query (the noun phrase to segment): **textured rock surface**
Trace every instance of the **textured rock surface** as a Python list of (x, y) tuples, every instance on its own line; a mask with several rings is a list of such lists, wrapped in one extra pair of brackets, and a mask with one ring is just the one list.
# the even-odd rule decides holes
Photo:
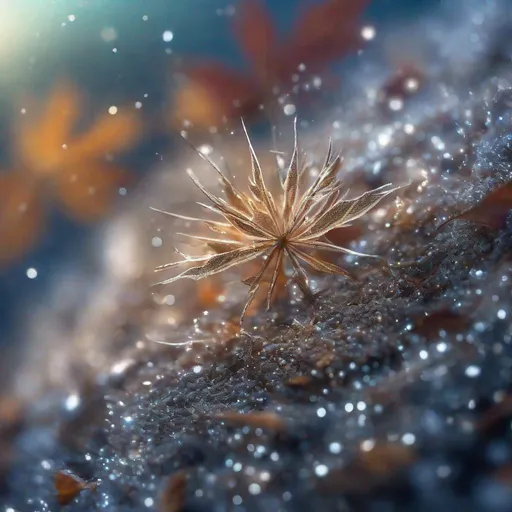
[[(21, 370), (17, 388), (34, 396), (35, 388), (44, 386), (25, 415), (23, 428), (15, 440), (16, 457), (4, 485), (5, 510), (56, 511), (55, 472), (64, 468), (98, 483), (96, 490), (84, 490), (68, 506), (70, 510), (198, 511), (227, 510), (512, 510), (511, 394), (512, 350), (512, 215), (506, 205), (500, 209), (498, 230), (461, 218), (437, 227), (512, 180), (512, 70), (510, 41), (502, 36), (512, 29), (511, 14), (506, 2), (465, 2), (446, 8), (422, 23), (431, 28), (430, 53), (419, 91), (398, 106), (387, 96), (382, 103), (372, 91), (385, 82), (375, 69), (378, 55), (361, 59), (362, 70), (352, 80), (366, 80), (369, 86), (322, 123), (304, 130), (304, 144), (313, 158), (315, 144), (331, 131), (347, 150), (347, 181), (354, 188), (413, 181), (395, 204), (392, 200), (371, 215), (354, 249), (385, 256), (390, 265), (346, 257), (346, 266), (360, 277), (359, 286), (332, 278), (319, 278), (314, 326), (299, 294), (279, 303), (272, 314), (254, 317), (248, 333), (236, 335), (231, 321), (240, 310), (236, 288), (226, 301), (202, 312), (192, 288), (167, 290), (156, 296), (147, 291), (151, 267), (171, 254), (166, 248), (150, 251), (151, 237), (162, 236), (165, 242), (176, 227), (146, 211), (149, 204), (160, 207), (173, 189), (162, 185), (177, 177), (163, 172), (113, 225), (105, 240), (109, 256), (87, 301), (69, 327), (65, 308), (47, 324), (43, 359), (37, 351)], [(236, 143), (217, 148), (229, 160), (238, 158)], [(151, 339), (183, 344), (171, 347), (155, 344)], [(186, 159), (176, 167), (199, 165)], [(165, 293), (177, 293), (170, 306)], [(194, 307), (199, 313), (193, 322), (189, 316)], [(451, 26), (454, 12), (459, 22)]]

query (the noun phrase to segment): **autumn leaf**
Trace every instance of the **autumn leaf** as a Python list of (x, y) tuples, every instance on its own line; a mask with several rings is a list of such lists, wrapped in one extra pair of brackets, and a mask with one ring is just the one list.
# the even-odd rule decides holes
[(450, 218), (439, 226), (438, 230), (454, 220), (466, 220), (486, 226), (492, 229), (502, 229), (505, 225), (507, 216), (512, 208), (512, 183), (508, 183), (492, 191), (483, 198), (483, 200), (476, 205)]
[(105, 157), (125, 150), (136, 143), (141, 133), (141, 124), (135, 112), (131, 112), (120, 108), (114, 116), (106, 112), (98, 117), (89, 129), (76, 134), (76, 125), (83, 109), (81, 96), (76, 88), (70, 82), (60, 81), (52, 90), (45, 104), (39, 106), (33, 100), (14, 132), (14, 170), (0, 174), (0, 263), (4, 264), (19, 257), (33, 245), (43, 229), (46, 210), (51, 203), (57, 202), (66, 214), (80, 222), (96, 221), (107, 214), (117, 195), (120, 187), (126, 184), (128, 176), (126, 171), (108, 162)]
[(251, 70), (247, 73), (238, 72), (216, 62), (206, 62), (182, 67), (182, 71), (188, 78), (188, 83), (175, 94), (173, 117), (181, 121), (187, 120), (197, 127), (211, 127), (226, 118), (250, 117), (258, 113), (262, 106), (274, 103), (277, 90), (280, 94), (290, 93), (297, 84), (297, 75), (303, 80), (324, 72), (332, 62), (345, 56), (356, 49), (359, 43), (359, 20), (369, 0), (327, 0), (320, 4), (313, 5), (303, 10), (289, 36), (280, 42), (277, 36), (278, 31), (263, 0), (244, 0), (239, 4), (233, 22), (233, 31), (241, 52), (245, 57)]

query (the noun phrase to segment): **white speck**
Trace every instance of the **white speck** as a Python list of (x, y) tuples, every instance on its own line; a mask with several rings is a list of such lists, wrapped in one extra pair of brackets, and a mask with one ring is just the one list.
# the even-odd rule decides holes
[(112, 51), (113, 53), (117, 53), (117, 48), (113, 48)]
[(473, 378), (477, 377), (481, 374), (481, 370), (478, 366), (472, 365), (471, 365), (467, 367), (465, 371), (466, 376)]
[(284, 110), (285, 115), (290, 116), (295, 114), (296, 113), (296, 109), (295, 105), (291, 104), (286, 104), (284, 107), (283, 112)]
[(425, 350), (421, 350), (419, 354), (420, 358), (424, 360), (428, 358), (428, 352)]
[(414, 125), (410, 124), (406, 124), (405, 123), (404, 128), (405, 133), (410, 134), (414, 133), (415, 129)]
[(110, 115), (114, 115), (118, 112), (118, 108), (115, 106), (110, 106), (108, 110), (108, 111)]
[(80, 399), (79, 395), (75, 394), (71, 394), (66, 398), (65, 403), (65, 407), (68, 411), (72, 411), (78, 407), (80, 403)]
[(153, 247), (161, 247), (163, 242), (161, 238), (159, 237), (153, 237), (152, 239), (152, 243)]
[(367, 439), (361, 443), (361, 449), (366, 452), (367, 452), (373, 449), (375, 445), (375, 441), (372, 439)]
[(202, 369), (202, 366), (198, 365), (197, 365), (193, 367), (193, 371), (196, 375), (197, 374), (201, 373)]
[(317, 416), (321, 418), (325, 417), (327, 412), (325, 408), (321, 407), (322, 408), (317, 409)]
[(319, 464), (319, 465), (315, 467), (315, 474), (319, 477), (323, 477), (327, 475), (329, 471), (328, 467), (327, 466), (323, 464)]
[(233, 465), (233, 469), (236, 473), (237, 472), (241, 471), (242, 467), (242, 464), (238, 462)]
[(165, 304), (171, 306), (175, 304), (175, 296), (173, 295), (167, 295), (166, 297), (165, 295), (164, 302)]
[(112, 374), (119, 375), (123, 373), (128, 367), (132, 365), (134, 361), (131, 359), (126, 359), (124, 360), (119, 361), (121, 362), (116, 363), (111, 367), (110, 371)]
[(447, 348), (448, 348), (446, 343), (444, 342), (439, 342), (436, 347), (438, 352), (442, 353), (446, 352)]
[(68, 14), (68, 19), (70, 22), (74, 22), (76, 20), (76, 16), (72, 14), (70, 14), (69, 16)]
[(320, 88), (322, 84), (322, 79), (319, 77), (314, 77), (313, 80), (313, 87), (317, 88), (315, 89), (320, 89)]
[(366, 26), (362, 28), (361, 34), (363, 38), (364, 39), (368, 41), (374, 39), (376, 32), (375, 27), (371, 26)]
[(259, 484), (255, 483), (251, 483), (248, 488), (250, 494), (255, 495), (259, 494), (261, 491), (261, 487)]
[(119, 195), (124, 196), (128, 195), (127, 194), (127, 189), (125, 187), (121, 187), (120, 189), (119, 187)]
[(42, 468), (46, 470), (50, 470), (52, 466), (51, 465), (49, 461), (45, 460), (44, 459), (41, 463)]
[(34, 268), (28, 268), (26, 272), (27, 277), (30, 279), (34, 279), (37, 277), (38, 273), (36, 269)]
[(127, 423), (131, 423), (133, 420), (134, 419), (130, 416), (128, 416), (124, 418), (124, 421)]
[(138, 109), (142, 108), (142, 103), (140, 101), (136, 101), (138, 102), (135, 102), (135, 108)]
[(410, 433), (405, 433), (402, 437), (402, 442), (406, 445), (410, 446), (410, 445), (414, 444), (415, 440), (416, 440), (414, 434)]
[(501, 309), (500, 309), (497, 314), (498, 318), (503, 320), (504, 319), (506, 318), (507, 314), (505, 310)]
[(149, 508), (150, 506), (151, 508), (154, 504), (154, 500), (151, 498), (149, 497), (144, 500), (144, 505)]
[(115, 28), (110, 26), (106, 26), (108, 27), (103, 27), (100, 32), (100, 36), (103, 41), (107, 42), (111, 42), (116, 40), (118, 36), (118, 34)]
[(387, 146), (391, 140), (391, 136), (389, 134), (385, 133), (382, 133), (378, 135), (378, 144), (383, 147)]
[(445, 144), (441, 138), (437, 136), (433, 136), (431, 139), (432, 144), (436, 150), (440, 151), (444, 151), (445, 149)]
[(393, 111), (400, 111), (403, 107), (403, 102), (401, 99), (397, 98), (394, 98), (389, 101), (389, 108)]
[(148, 21), (148, 15), (143, 15), (142, 18), (143, 21)]
[(417, 91), (419, 87), (419, 83), (417, 79), (413, 78), (410, 78), (406, 80), (405, 85), (406, 89), (411, 92)]
[(242, 496), (236, 495), (232, 498), (232, 501), (234, 505), (238, 505), (242, 504), (243, 501), (241, 497)]
[(210, 155), (213, 151), (213, 150), (212, 146), (205, 144), (203, 145), (202, 145), (198, 148), (201, 153), (206, 156)]
[(353, 411), (354, 409), (354, 408), (353, 404), (349, 402), (350, 403), (345, 404), (345, 411), (349, 413)]
[(362, 401), (361, 401), (357, 403), (357, 409), (360, 411), (364, 411), (366, 408), (366, 403)]
[(163, 34), (162, 37), (165, 43), (166, 42), (171, 42), (173, 39), (173, 34), (170, 30), (166, 30)]
[(341, 453), (342, 449), (342, 445), (338, 442), (331, 442), (329, 446), (329, 451), (333, 454), (337, 454)]

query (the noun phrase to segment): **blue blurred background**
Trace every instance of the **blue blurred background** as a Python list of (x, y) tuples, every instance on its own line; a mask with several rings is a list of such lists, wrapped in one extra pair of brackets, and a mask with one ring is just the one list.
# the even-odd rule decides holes
[[(100, 112), (112, 105), (142, 103), (141, 113), (148, 124), (157, 119), (167, 106), (173, 85), (172, 70), (177, 57), (197, 56), (218, 58), (234, 67), (244, 65), (230, 30), (230, 6), (236, 6), (241, 0), (58, 0), (15, 0), (2, 2), (0, 6), (0, 168), (4, 173), (14, 165), (12, 154), (12, 128), (23, 104), (23, 97), (29, 94), (43, 101), (54, 83), (62, 77), (69, 79), (86, 95), (88, 108)], [(0, 269), (0, 345), (12, 341), (31, 304), (43, 302), (52, 282), (56, 280), (64, 264), (75, 261), (86, 264), (87, 252), (83, 252), (89, 237), (102, 223), (86, 227), (69, 219), (55, 208), (50, 208), (45, 230), (38, 242), (26, 255)], [(173, 133), (161, 129), (146, 133), (137, 147), (121, 156), (119, 161), (139, 176), (149, 172), (164, 155), (172, 155)], [(380, 28), (417, 16), (419, 10), (432, 8), (440, 0), (373, 0), (363, 20)], [(279, 29), (285, 32), (290, 26), (302, 1), (298, 0), (266, 0)]]

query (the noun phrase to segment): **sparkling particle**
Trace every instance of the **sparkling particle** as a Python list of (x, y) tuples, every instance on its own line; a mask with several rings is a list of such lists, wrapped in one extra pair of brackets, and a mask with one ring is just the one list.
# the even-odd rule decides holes
[(256, 483), (253, 483), (249, 485), (248, 489), (250, 494), (255, 495), (259, 494), (261, 491), (261, 487), (260, 485)]
[(374, 39), (376, 34), (376, 32), (375, 27), (371, 26), (366, 26), (362, 28), (361, 34), (363, 38), (364, 39), (368, 41)]
[(330, 453), (335, 454), (337, 454), (341, 453), (342, 449), (342, 445), (338, 442), (332, 442), (331, 444), (330, 442), (329, 449)]
[(285, 115), (290, 116), (295, 114), (296, 113), (296, 109), (295, 105), (291, 104), (286, 104), (283, 109), (285, 114)]
[(364, 440), (361, 444), (361, 449), (366, 452), (370, 451), (374, 448), (375, 444), (375, 441), (372, 439), (366, 439), (368, 440)]
[(152, 239), (152, 243), (153, 247), (161, 247), (163, 242), (161, 238), (159, 237), (153, 237)]
[(321, 418), (325, 417), (327, 412), (325, 408), (321, 407), (322, 408), (317, 409), (317, 416)]
[(467, 367), (465, 371), (466, 376), (471, 377), (469, 378), (474, 378), (479, 376), (481, 372), (481, 370), (478, 366), (472, 365), (471, 365)]
[(173, 39), (173, 33), (169, 30), (165, 30), (162, 36), (164, 42), (171, 42)]
[(349, 413), (353, 411), (354, 409), (354, 405), (352, 403), (349, 403), (345, 404), (345, 411)]
[(507, 314), (505, 310), (501, 309), (500, 309), (497, 314), (498, 318), (502, 320), (506, 318)]
[(242, 496), (236, 495), (232, 498), (233, 505), (241, 505), (243, 501), (241, 497)]
[(149, 508), (150, 506), (151, 508), (154, 504), (154, 500), (151, 498), (149, 497), (144, 500), (144, 505)]
[(436, 347), (438, 352), (442, 353), (446, 352), (447, 348), (448, 348), (446, 343), (444, 342), (439, 342)]
[(143, 15), (142, 18), (143, 21), (148, 21), (148, 15)]
[(69, 16), (68, 14), (68, 19), (70, 22), (74, 22), (76, 20), (76, 16), (72, 14), (70, 14)]
[(28, 268), (26, 272), (27, 277), (30, 279), (34, 279), (37, 277), (38, 273), (36, 269), (34, 268)]
[(415, 443), (415, 438), (414, 434), (410, 433), (406, 433), (402, 436), (402, 440), (404, 444), (409, 446)]
[(108, 110), (109, 114), (111, 115), (115, 115), (117, 113), (118, 109), (116, 106), (110, 106)]
[(315, 467), (315, 474), (319, 477), (323, 477), (327, 475), (329, 471), (327, 466), (323, 464), (319, 464), (319, 465)]
[(66, 398), (65, 403), (65, 407), (68, 411), (72, 411), (77, 408), (80, 404), (80, 399), (79, 395), (75, 394), (71, 394)]
[(171, 306), (175, 304), (175, 296), (173, 295), (166, 295), (164, 299), (164, 303), (169, 306)]

